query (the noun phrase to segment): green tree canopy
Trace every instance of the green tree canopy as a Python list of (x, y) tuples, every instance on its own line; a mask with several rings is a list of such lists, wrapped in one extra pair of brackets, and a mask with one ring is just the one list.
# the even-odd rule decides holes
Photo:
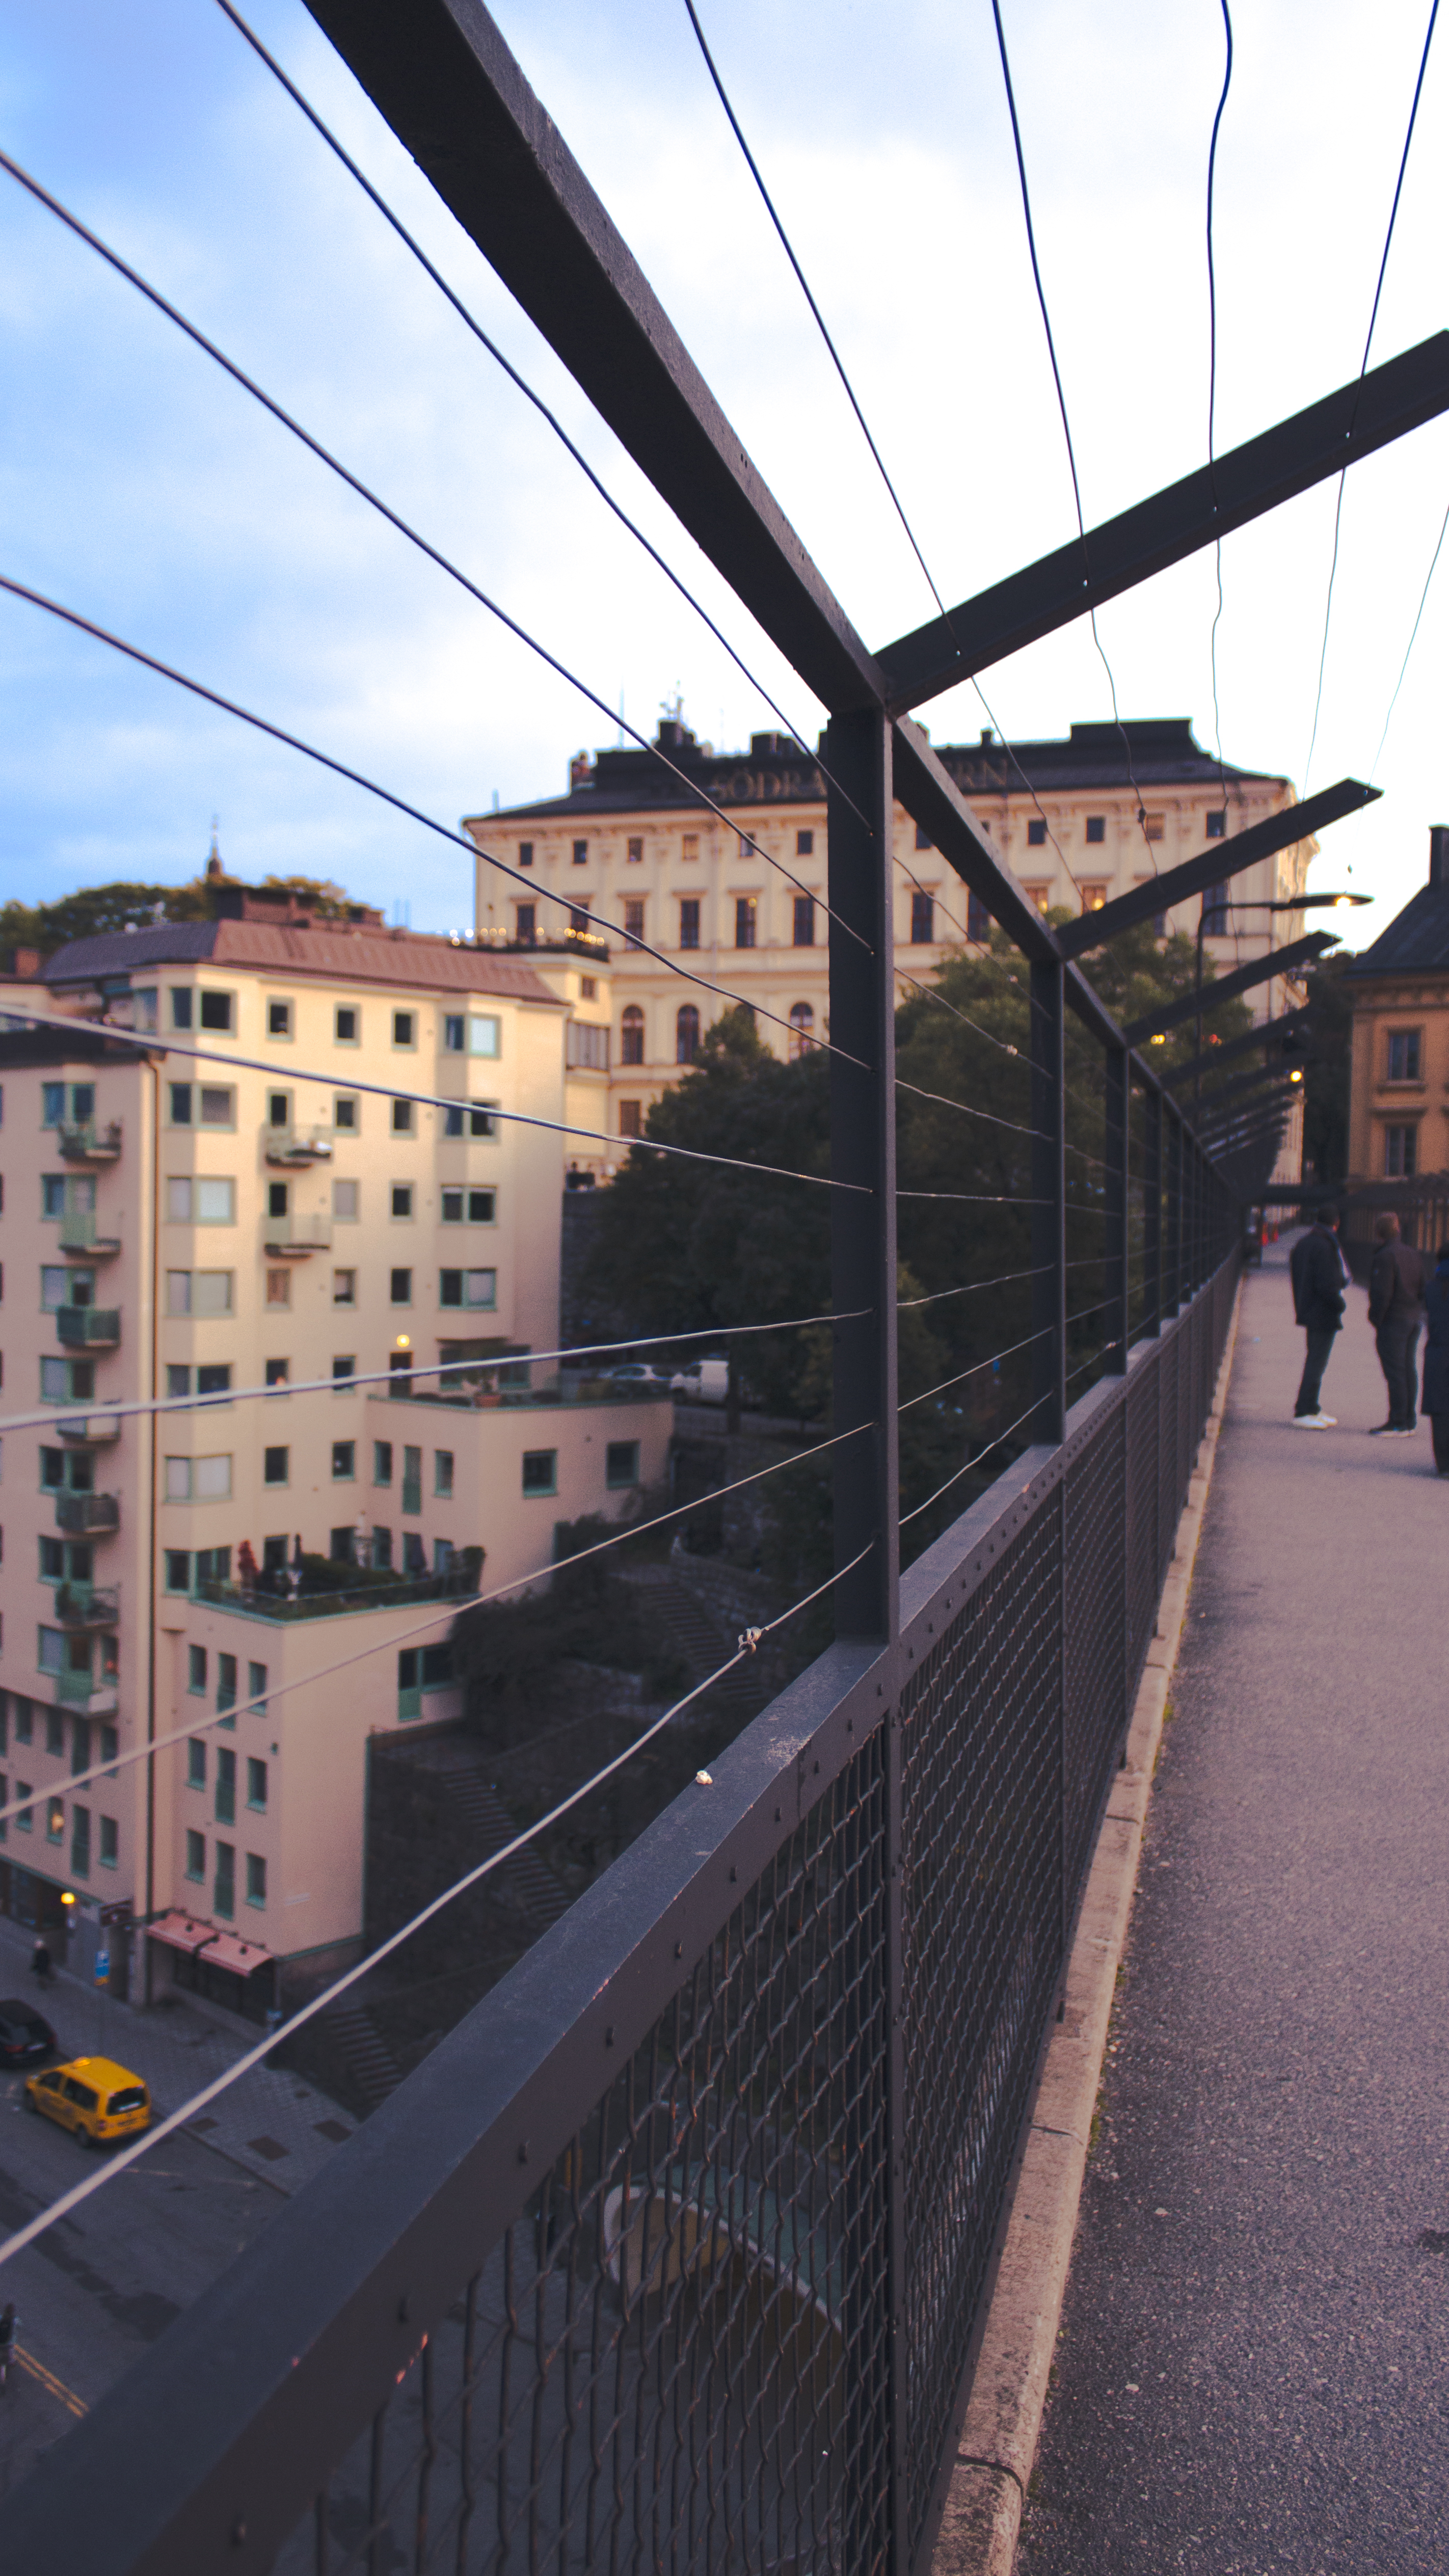
[[(215, 918), (217, 888), (235, 880), (199, 876), (172, 886), (125, 881), (81, 889), (49, 903), (32, 905), (13, 899), (0, 908), (0, 955), (18, 946), (34, 946), (47, 955), (71, 941), (165, 921), (203, 921)], [(286, 889), (311, 902), (321, 918), (343, 917), (352, 899), (336, 882), (300, 876), (268, 876), (263, 884)]]

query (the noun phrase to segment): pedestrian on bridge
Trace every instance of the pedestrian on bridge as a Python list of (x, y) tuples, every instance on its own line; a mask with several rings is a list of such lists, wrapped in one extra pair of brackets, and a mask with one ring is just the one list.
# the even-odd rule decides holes
[(1313, 1226), (1295, 1241), (1290, 1256), (1290, 1271), (1296, 1320), (1305, 1330), (1306, 1358), (1293, 1416), (1296, 1427), (1323, 1429), (1335, 1426), (1336, 1418), (1321, 1409), (1321, 1383), (1337, 1332), (1341, 1329), (1345, 1307), (1344, 1289), (1350, 1277), (1337, 1238), (1338, 1211), (1325, 1205)]
[(1390, 1210), (1378, 1216), (1375, 1226), (1376, 1246), (1370, 1273), (1368, 1319), (1376, 1334), (1376, 1346), (1388, 1389), (1389, 1420), (1375, 1427), (1372, 1436), (1407, 1436), (1417, 1428), (1417, 1394), (1416, 1350), (1423, 1319), (1427, 1265), (1422, 1254), (1402, 1241), (1399, 1217)]
[(1431, 1419), (1435, 1468), (1440, 1476), (1449, 1475), (1449, 1242), (1440, 1247), (1436, 1265), (1425, 1294), (1427, 1333), (1423, 1370), (1423, 1410)]

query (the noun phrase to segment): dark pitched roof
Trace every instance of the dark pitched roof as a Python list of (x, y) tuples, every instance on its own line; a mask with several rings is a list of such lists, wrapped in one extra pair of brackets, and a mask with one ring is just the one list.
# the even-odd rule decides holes
[[(728, 808), (824, 800), (825, 778), (816, 763), (785, 735), (756, 735), (748, 752), (718, 755), (700, 747), (686, 728), (671, 723), (660, 729), (672, 770), (651, 750), (633, 747), (598, 752), (588, 775), (563, 796), (465, 820), (480, 844), (497, 825), (567, 819), (589, 820), (649, 808), (688, 812), (703, 795)], [(961, 790), (974, 796), (1024, 792), (1022, 773), (1038, 792), (1123, 787), (1131, 782), (1121, 729), (1114, 723), (1073, 723), (1069, 738), (938, 747), (938, 756)], [(1272, 776), (1219, 764), (1193, 737), (1190, 719), (1128, 720), (1124, 723), (1131, 749), (1131, 774), (1142, 789), (1256, 780)]]
[(1379, 974), (1398, 974), (1449, 969), (1449, 885), (1427, 885), (1421, 888), (1369, 948), (1346, 965), (1345, 976), (1358, 977)]
[(290, 925), (243, 919), (204, 923), (162, 924), (132, 932), (107, 933), (69, 943), (50, 959), (43, 973), (49, 985), (88, 983), (168, 965), (188, 965), (203, 961), (301, 977), (498, 996), (558, 1008), (566, 1006), (521, 957), (427, 935), (317, 923)]
[(106, 932), (66, 943), (49, 958), (42, 971), (47, 984), (84, 982), (168, 963), (191, 963), (211, 957), (220, 924), (214, 922), (160, 923), (131, 931)]

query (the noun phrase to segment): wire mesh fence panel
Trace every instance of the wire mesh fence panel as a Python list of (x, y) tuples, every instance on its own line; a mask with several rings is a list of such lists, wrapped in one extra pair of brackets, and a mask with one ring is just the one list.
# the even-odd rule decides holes
[(1173, 1329), (1163, 1338), (1158, 1365), (1157, 1469), (1159, 1498), (1157, 1519), (1158, 1537), (1157, 1590), (1161, 1589), (1171, 1558), (1178, 1511), (1177, 1429), (1178, 1423), (1178, 1383), (1180, 1336)]
[(393, 2571), (665, 2571), (665, 2576), (771, 2576), (805, 2568), (840, 2576), (883, 2566), (889, 2515), (886, 2236), (886, 2013), (883, 1733), (880, 1727), (778, 1853), (595, 2106), (334, 2476), (277, 2561), (278, 2576)]
[(908, 2566), (914, 2557), (958, 2387), (1061, 1950), (1060, 1843), (1062, 1512), (1058, 1485), (992, 1568), (906, 1687), (901, 1703), (904, 2084), (905, 2334), (908, 2379), (905, 2477)]
[(1127, 1536), (1126, 1490), (1127, 1407), (1119, 1401), (1068, 1469), (1065, 1484), (1065, 1690), (1063, 1739), (1065, 1911), (1070, 1921), (1107, 1781), (1128, 1712), (1126, 1648)]
[(1130, 1692), (1139, 1676), (1153, 1631), (1159, 1587), (1159, 1473), (1157, 1435), (1160, 1352), (1140, 1360), (1129, 1384), (1125, 1406), (1126, 1428), (1125, 1484), (1127, 1573), (1126, 1589), (1127, 1684)]

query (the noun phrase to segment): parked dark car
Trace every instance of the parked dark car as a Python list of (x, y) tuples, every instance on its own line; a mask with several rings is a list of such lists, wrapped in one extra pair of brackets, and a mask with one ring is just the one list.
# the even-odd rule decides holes
[(27, 2002), (13, 1998), (0, 2001), (0, 2066), (30, 2065), (57, 2051), (58, 2044), (52, 2028)]

